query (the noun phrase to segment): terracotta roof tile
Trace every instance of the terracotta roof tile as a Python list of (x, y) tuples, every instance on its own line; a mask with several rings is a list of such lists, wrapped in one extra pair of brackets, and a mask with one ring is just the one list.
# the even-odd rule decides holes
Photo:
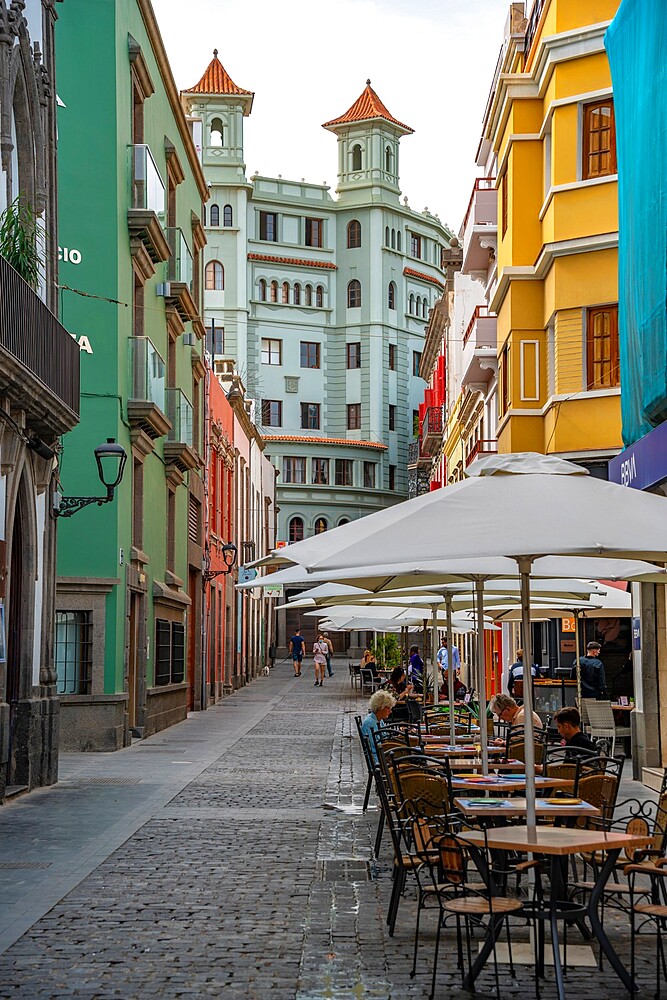
[(367, 80), (366, 88), (355, 102), (343, 115), (324, 124), (323, 128), (377, 118), (383, 119), (403, 129), (409, 133), (413, 133), (413, 129), (394, 118), (370, 85), (370, 80)]
[(381, 450), (387, 450), (387, 446), (379, 442), (373, 442), (359, 441), (327, 437), (317, 437), (294, 435), (263, 435), (264, 441), (268, 443), (272, 441), (283, 441), (305, 443), (319, 443), (338, 446), (349, 446), (369, 448)]
[(183, 92), (185, 93), (220, 94), (233, 94), (253, 96), (253, 92), (240, 88), (234, 83), (217, 56), (219, 50), (215, 49), (213, 58), (198, 83)]
[(411, 276), (430, 283), (444, 290), (445, 286), (443, 282), (436, 278), (428, 274), (409, 267), (405, 267), (402, 273), (406, 276)]
[(248, 260), (267, 261), (287, 265), (293, 265), (333, 270), (337, 269), (337, 265), (331, 262), (325, 261), (303, 259), (279, 256), (253, 253), (248, 253)]

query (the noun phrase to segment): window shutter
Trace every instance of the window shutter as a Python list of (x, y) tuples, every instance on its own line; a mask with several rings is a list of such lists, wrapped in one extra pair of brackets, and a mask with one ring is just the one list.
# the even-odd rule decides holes
[(201, 504), (190, 494), (188, 508), (188, 537), (190, 541), (196, 544), (201, 544), (200, 531), (200, 516)]
[(156, 619), (156, 640), (155, 663), (155, 681), (156, 685), (168, 684), (170, 680), (170, 624), (167, 620)]
[(185, 629), (183, 624), (178, 622), (173, 622), (171, 626), (172, 649), (171, 676), (173, 683), (180, 683), (184, 680), (185, 674), (185, 661), (184, 657), (185, 647)]

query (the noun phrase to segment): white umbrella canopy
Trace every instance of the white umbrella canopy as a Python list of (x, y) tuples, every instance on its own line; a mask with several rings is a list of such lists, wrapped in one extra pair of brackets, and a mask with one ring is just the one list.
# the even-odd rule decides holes
[[(429, 589), (435, 586), (461, 583), (479, 575), (488, 579), (513, 577), (516, 573), (516, 561), (506, 557), (476, 557), (471, 559), (452, 559), (444, 558), (406, 563), (381, 563), (335, 570), (309, 571), (303, 566), (296, 564), (236, 586), (240, 590), (253, 589), (268, 584), (311, 588), (318, 584), (333, 582), (349, 584), (378, 593), (384, 590), (408, 589), (423, 586)], [(667, 582), (667, 571), (649, 562), (622, 558), (564, 556), (541, 556), (533, 561), (532, 578), (632, 580), (663, 583)], [(347, 529), (347, 524), (317, 537)], [(377, 515), (369, 515), (364, 522)]]
[(595, 479), (581, 467), (556, 457), (529, 454), (499, 455), (477, 460), (468, 479), (404, 502), (290, 546), (289, 558), (311, 570), (344, 569), (386, 561), (388, 552), (395, 563), (420, 564), (436, 558), (510, 557), (515, 560), (551, 555), (583, 555), (667, 561), (667, 519), (664, 498)]
[(324, 601), (339, 597), (345, 597), (350, 598), (354, 596), (359, 597), (371, 593), (363, 588), (343, 584), (327, 583), (302, 592), (297, 596), (288, 599), (287, 603), (276, 606), (273, 610), (296, 609), (316, 606), (318, 601)]

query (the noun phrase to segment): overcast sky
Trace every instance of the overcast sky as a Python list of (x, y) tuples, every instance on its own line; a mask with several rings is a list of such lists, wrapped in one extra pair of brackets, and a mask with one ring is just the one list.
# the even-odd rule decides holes
[(367, 77), (393, 116), (414, 128), (415, 134), (401, 139), (401, 187), (413, 210), (427, 208), (458, 231), (478, 169), (474, 161), (484, 110), (510, 4), (506, 0), (218, 0), (152, 0), (179, 90), (189, 88), (199, 80), (217, 47), (221, 61), (238, 86), (256, 92), (252, 115), (244, 124), (247, 172), (327, 183), (335, 189), (337, 164), (336, 137), (320, 128), (322, 123), (344, 113), (363, 91)]

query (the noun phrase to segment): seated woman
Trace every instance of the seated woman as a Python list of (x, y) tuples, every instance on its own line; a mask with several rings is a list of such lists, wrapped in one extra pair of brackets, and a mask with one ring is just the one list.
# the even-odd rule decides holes
[(361, 669), (368, 669), (372, 670), (374, 679), (379, 677), (378, 669), (374, 654), (369, 649), (365, 649), (360, 664)]
[(377, 730), (384, 727), (385, 721), (390, 715), (395, 703), (394, 697), (387, 691), (382, 690), (374, 692), (369, 701), (369, 713), (364, 720), (361, 726), (361, 733), (368, 741), (373, 758), (378, 762), (377, 754), (372, 735), (372, 730)]
[(397, 704), (404, 703), (408, 695), (412, 693), (413, 688), (412, 684), (407, 683), (405, 671), (402, 666), (398, 666), (393, 669), (385, 689), (391, 693), (395, 697)]
[[(467, 689), (460, 679), (457, 672), (455, 672), (454, 679), (454, 697), (456, 701), (462, 701), (467, 693)], [(447, 700), (449, 699), (448, 673), (445, 671), (443, 674), (443, 681), (440, 690), (440, 697)]]

